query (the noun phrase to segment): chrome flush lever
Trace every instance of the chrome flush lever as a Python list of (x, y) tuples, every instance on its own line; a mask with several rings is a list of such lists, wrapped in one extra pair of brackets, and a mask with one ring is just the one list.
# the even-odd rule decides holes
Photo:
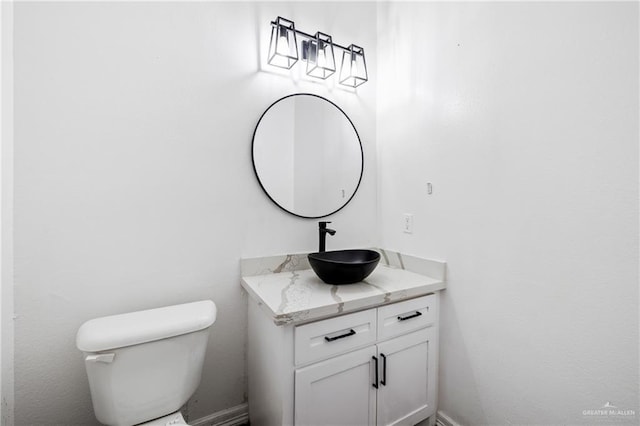
[(86, 356), (85, 361), (88, 362), (112, 363), (114, 359), (115, 355), (115, 353), (110, 353), (106, 354), (102, 354), (90, 355)]

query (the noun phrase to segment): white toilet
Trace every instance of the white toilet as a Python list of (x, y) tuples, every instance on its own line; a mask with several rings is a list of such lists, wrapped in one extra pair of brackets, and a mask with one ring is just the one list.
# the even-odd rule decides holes
[(193, 394), (199, 385), (210, 327), (216, 319), (216, 305), (210, 300), (93, 319), (83, 324), (78, 331), (76, 338), (77, 348), (85, 353), (85, 363), (95, 415), (102, 424), (115, 426), (149, 425), (186, 425), (184, 419), (178, 411)]

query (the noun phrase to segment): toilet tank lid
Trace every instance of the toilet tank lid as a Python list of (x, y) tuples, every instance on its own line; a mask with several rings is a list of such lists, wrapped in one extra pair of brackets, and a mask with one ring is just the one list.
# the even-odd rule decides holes
[(79, 329), (76, 338), (76, 344), (78, 349), (84, 352), (95, 352), (109, 350), (163, 339), (197, 331), (207, 328), (215, 322), (217, 310), (213, 301), (209, 300), (195, 302), (98, 318), (87, 321)]

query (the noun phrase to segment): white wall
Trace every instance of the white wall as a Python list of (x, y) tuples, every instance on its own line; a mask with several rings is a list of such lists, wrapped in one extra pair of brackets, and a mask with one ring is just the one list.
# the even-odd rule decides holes
[(2, 1), (0, 5), (0, 136), (0, 257), (0, 424), (9, 426), (13, 424), (14, 402), (14, 378), (13, 365), (14, 343), (13, 310), (14, 303), (13, 292), (13, 2)]
[[(359, 193), (347, 208), (330, 218), (338, 234), (327, 241), (330, 248), (375, 245), (375, 181), (375, 5), (358, 3), (331, 7), (318, 3), (62, 3), (16, 3), (15, 9), (15, 191), (16, 425), (48, 424), (85, 425), (94, 423), (82, 357), (75, 347), (75, 333), (82, 322), (93, 317), (207, 298), (218, 303), (219, 313), (211, 337), (202, 384), (188, 407), (191, 420), (243, 402), (246, 398), (245, 368), (246, 302), (239, 283), (239, 258), (314, 250), (317, 245), (317, 222), (286, 215), (263, 194), (251, 167), (251, 136), (261, 112), (277, 99), (293, 92), (314, 92), (334, 101), (349, 114), (360, 132), (365, 151), (365, 176)], [(290, 18), (305, 32), (327, 31), (340, 43), (365, 45), (373, 80), (355, 93), (308, 80), (295, 70), (293, 78), (275, 69), (260, 71), (272, 19), (279, 15)]]
[[(378, 12), (378, 129), (380, 204), (383, 247), (420, 256), (445, 259), (448, 264), (448, 286), (442, 301), (440, 409), (463, 425), (550, 424), (598, 424), (605, 421), (638, 424), (638, 366), (638, 3), (543, 3), (499, 2), (495, 3), (408, 3), (380, 4)], [(637, 413), (635, 418), (602, 420), (583, 415), (583, 411), (600, 409), (606, 402)], [(402, 213), (415, 213), (414, 234), (402, 234)], [(426, 182), (433, 182), (434, 195), (427, 195)]]

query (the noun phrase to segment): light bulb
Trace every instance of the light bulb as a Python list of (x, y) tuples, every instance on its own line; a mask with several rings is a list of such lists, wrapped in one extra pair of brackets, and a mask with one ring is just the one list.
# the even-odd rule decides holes
[(317, 65), (322, 68), (326, 68), (326, 55), (325, 50), (324, 48), (320, 48), (318, 52)]
[(287, 31), (285, 27), (280, 27), (279, 31), (279, 35), (277, 43), (277, 51), (276, 49), (277, 54), (284, 56), (288, 56), (290, 51), (288, 38), (287, 37)]
[(357, 55), (356, 54), (352, 52), (351, 57), (351, 75), (354, 76), (358, 75), (358, 69), (357, 60), (356, 62)]

